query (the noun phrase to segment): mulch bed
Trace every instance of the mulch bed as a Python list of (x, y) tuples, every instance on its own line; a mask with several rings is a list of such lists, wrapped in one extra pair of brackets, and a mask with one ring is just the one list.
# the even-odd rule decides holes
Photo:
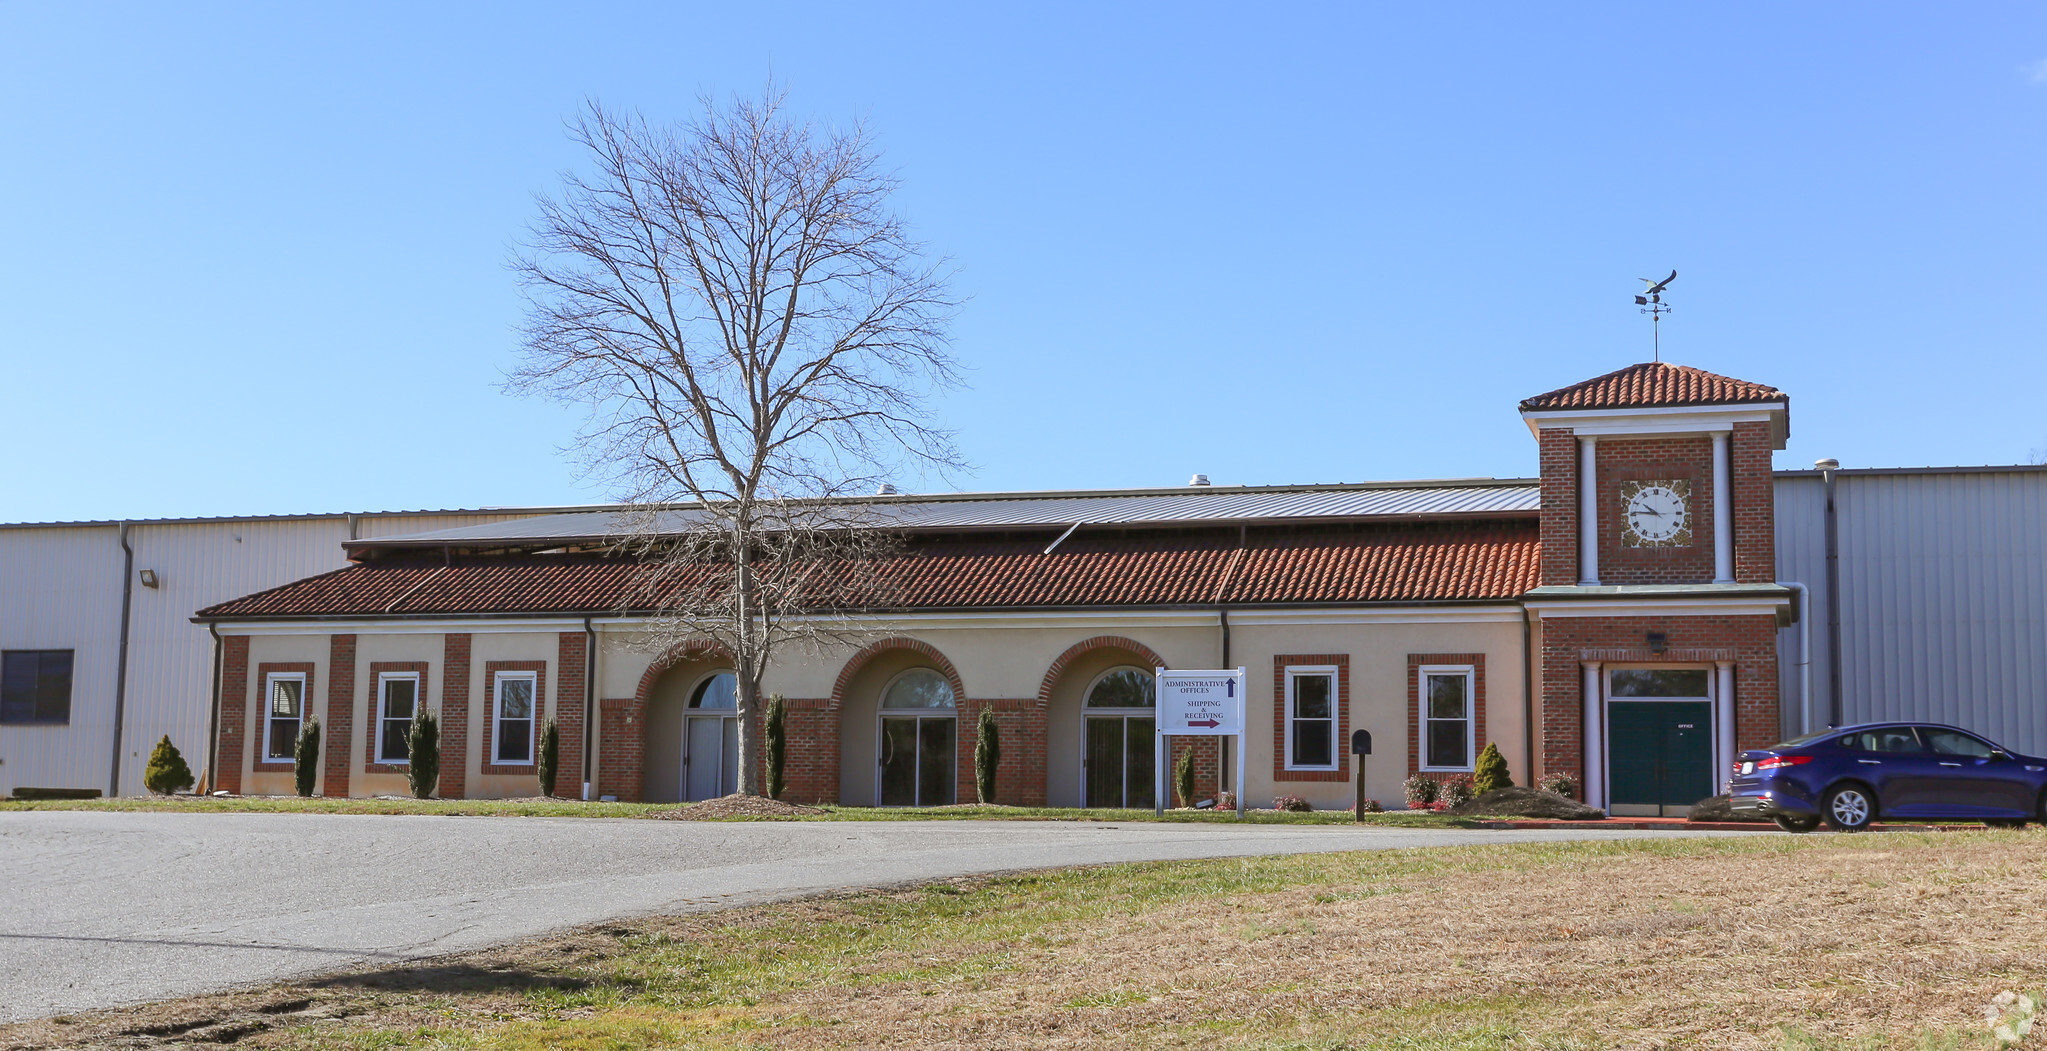
[(789, 819), (826, 813), (822, 809), (783, 802), (765, 797), (734, 794), (672, 810), (656, 812), (650, 817), (671, 820), (713, 820), (733, 818), (775, 819)]

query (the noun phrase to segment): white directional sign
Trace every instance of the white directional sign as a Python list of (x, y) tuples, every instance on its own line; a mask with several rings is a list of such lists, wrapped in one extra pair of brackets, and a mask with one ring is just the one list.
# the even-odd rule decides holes
[(1225, 670), (1158, 671), (1156, 686), (1157, 732), (1163, 736), (1242, 734), (1244, 723), (1245, 669)]

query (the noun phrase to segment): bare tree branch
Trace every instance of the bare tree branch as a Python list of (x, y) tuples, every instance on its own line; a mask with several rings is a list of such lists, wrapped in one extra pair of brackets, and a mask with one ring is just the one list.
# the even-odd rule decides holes
[(756, 720), (762, 677), (779, 649), (792, 642), (826, 645), (846, 641), (852, 630), (835, 613), (889, 605), (876, 565), (894, 536), (867, 501), (847, 501), (910, 463), (944, 472), (963, 466), (950, 434), (933, 423), (926, 406), (932, 394), (961, 380), (946, 333), (955, 306), (941, 264), (929, 261), (888, 205), (896, 186), (865, 128), (827, 129), (784, 116), (784, 97), (771, 89), (761, 99), (721, 105), (707, 97), (695, 121), (669, 128), (591, 102), (569, 131), (591, 160), (591, 174), (564, 174), (560, 196), (541, 199), (529, 239), (513, 265), (528, 303), (523, 362), (508, 386), (590, 408), (575, 449), (586, 469), (615, 483), (632, 513), (629, 548), (646, 569), (631, 606), (658, 611), (643, 642), (663, 649), (683, 640), (716, 644), (732, 657), (738, 679), (741, 792), (758, 794)]

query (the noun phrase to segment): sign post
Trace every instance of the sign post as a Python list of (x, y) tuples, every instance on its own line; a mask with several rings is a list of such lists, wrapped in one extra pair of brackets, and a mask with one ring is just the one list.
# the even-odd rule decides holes
[(1166, 740), (1172, 736), (1226, 736), (1237, 737), (1235, 789), (1236, 812), (1241, 819), (1244, 811), (1245, 750), (1243, 746), (1246, 669), (1242, 667), (1231, 670), (1201, 670), (1173, 671), (1155, 668), (1157, 731), (1155, 768), (1157, 776), (1156, 810), (1162, 814), (1168, 794), (1169, 773)]

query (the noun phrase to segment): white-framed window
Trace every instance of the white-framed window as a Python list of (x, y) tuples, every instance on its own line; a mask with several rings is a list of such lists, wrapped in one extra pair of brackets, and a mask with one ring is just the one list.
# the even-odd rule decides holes
[(1468, 665), (1447, 666), (1434, 665), (1419, 667), (1418, 678), (1421, 769), (1425, 771), (1472, 771), (1475, 763), (1475, 668)]
[(1338, 669), (1333, 666), (1296, 666), (1285, 670), (1285, 768), (1291, 770), (1333, 770), (1338, 768), (1337, 743), (1337, 715), (1341, 701), (1338, 695)]
[(294, 757), (295, 742), (304, 719), (306, 675), (301, 672), (290, 673), (280, 672), (266, 675), (264, 688), (266, 703), (264, 757), (269, 761), (291, 761)]
[(495, 674), (493, 687), (494, 705), (493, 763), (499, 765), (520, 765), (532, 763), (537, 687), (537, 673), (508, 671)]
[(388, 672), (379, 674), (378, 694), (376, 762), (380, 764), (407, 764), (409, 760), (409, 732), (419, 701), (419, 675), (415, 672)]

